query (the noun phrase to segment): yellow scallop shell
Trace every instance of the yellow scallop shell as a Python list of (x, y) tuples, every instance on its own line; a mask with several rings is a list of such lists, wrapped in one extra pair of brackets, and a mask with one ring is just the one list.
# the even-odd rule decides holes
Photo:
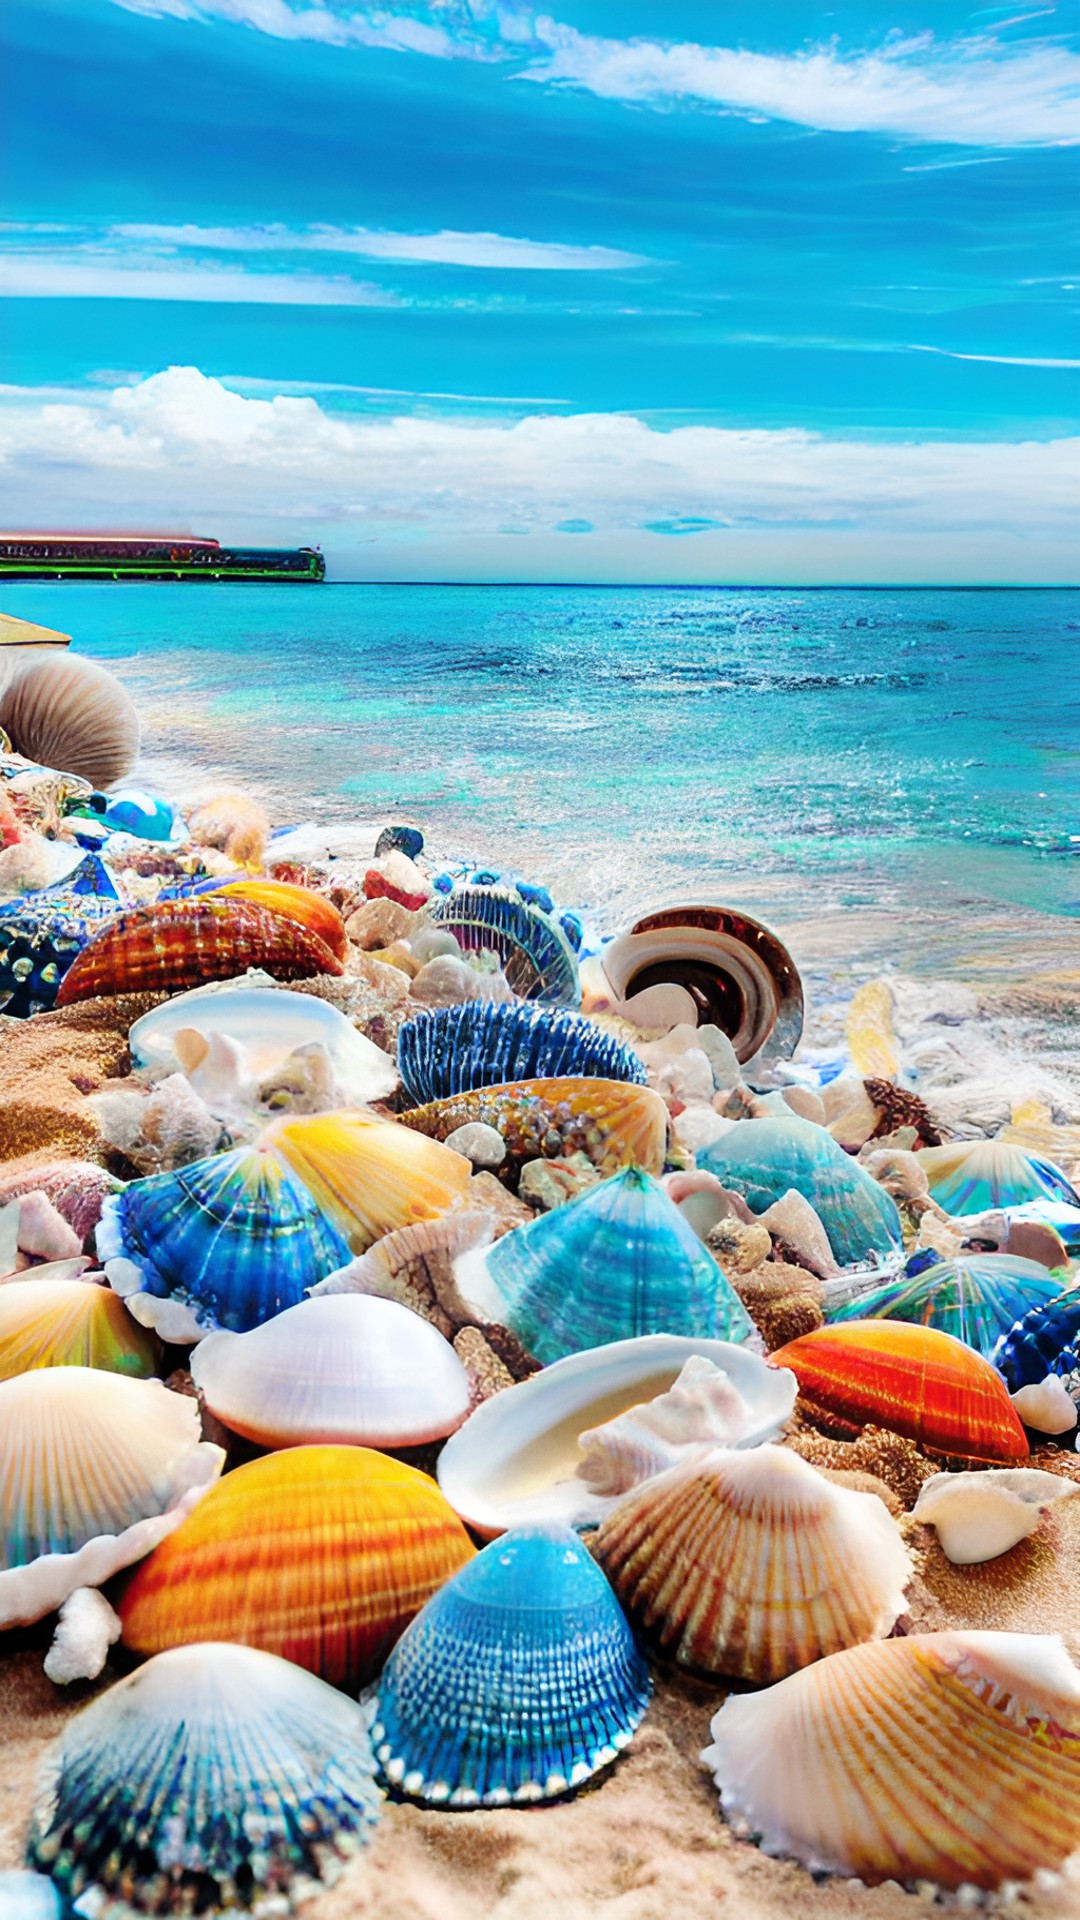
[(112, 1288), (76, 1280), (29, 1280), (10, 1282), (0, 1289), (0, 1380), (39, 1368), (75, 1365), (144, 1379), (154, 1373), (159, 1349), (153, 1336), (134, 1320)]

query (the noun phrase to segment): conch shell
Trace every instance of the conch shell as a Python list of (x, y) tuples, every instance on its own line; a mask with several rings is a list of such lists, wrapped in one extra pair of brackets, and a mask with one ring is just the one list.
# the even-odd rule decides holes
[(689, 1448), (735, 1446), (754, 1424), (754, 1413), (724, 1370), (700, 1354), (689, 1357), (671, 1388), (650, 1401), (635, 1405), (605, 1423), (579, 1434), (583, 1457), (575, 1471), (594, 1493), (605, 1496), (621, 1494), (674, 1466)]
[(936, 1474), (922, 1486), (913, 1513), (915, 1519), (936, 1529), (941, 1549), (954, 1565), (971, 1565), (997, 1558), (1034, 1532), (1044, 1511), (1055, 1502), (1080, 1491), (1080, 1483), (1044, 1471), (1020, 1468)]

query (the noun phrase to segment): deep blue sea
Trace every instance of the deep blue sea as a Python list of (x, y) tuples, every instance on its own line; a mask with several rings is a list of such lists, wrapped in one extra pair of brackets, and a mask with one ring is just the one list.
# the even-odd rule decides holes
[(188, 760), (271, 795), (279, 820), (409, 818), (446, 847), (547, 880), (566, 900), (602, 902), (630, 893), (642, 900), (686, 889), (799, 908), (887, 906), (906, 913), (980, 901), (1080, 916), (1080, 591), (919, 591), (325, 585), (320, 587), (65, 584), (5, 586), (5, 610), (73, 633), (75, 647), (108, 662), (130, 688), (144, 716), (148, 770), (178, 794)]

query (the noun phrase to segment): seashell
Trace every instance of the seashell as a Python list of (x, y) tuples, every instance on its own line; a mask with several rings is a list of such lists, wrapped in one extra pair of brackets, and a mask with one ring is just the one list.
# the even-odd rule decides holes
[(1080, 1390), (1080, 1290), (1061, 1294), (1055, 1301), (1029, 1309), (1000, 1340), (991, 1357), (992, 1364), (1000, 1374), (1010, 1392), (1014, 1394), (1026, 1386), (1038, 1386), (1051, 1374), (1061, 1376)]
[(157, 1342), (130, 1316), (120, 1299), (106, 1287), (88, 1285), (78, 1278), (45, 1280), (28, 1278), (7, 1283), (0, 1290), (0, 1381), (39, 1368), (77, 1366), (141, 1378), (154, 1374), (158, 1355)]
[[(585, 1476), (589, 1464), (584, 1441), (599, 1432), (629, 1413), (640, 1416), (657, 1397), (671, 1394), (689, 1361), (698, 1357), (719, 1369), (746, 1409), (746, 1422), (737, 1438), (732, 1431), (720, 1392), (714, 1391), (701, 1423), (710, 1427), (711, 1443), (753, 1448), (778, 1435), (793, 1410), (796, 1392), (795, 1375), (767, 1364), (757, 1354), (729, 1343), (662, 1334), (614, 1343), (567, 1357), (480, 1405), (443, 1449), (437, 1465), (438, 1481), (450, 1503), (473, 1530), (489, 1537), (528, 1521), (590, 1526), (614, 1505), (616, 1496), (600, 1494)], [(653, 1471), (653, 1449), (632, 1470)], [(720, 1427), (715, 1417), (718, 1402), (725, 1419)]]
[(774, 1681), (833, 1652), (889, 1633), (903, 1609), (912, 1567), (897, 1524), (877, 1495), (841, 1487), (787, 1449), (765, 1446), (742, 1452), (717, 1451), (689, 1459), (627, 1494), (601, 1524), (592, 1547), (628, 1614), (682, 1665), (759, 1682)]
[(473, 1171), (468, 1161), (437, 1142), (367, 1112), (350, 1110), (323, 1115), (285, 1118), (272, 1122), (260, 1137), (260, 1143), (284, 1161), (343, 1233), (354, 1253), (362, 1253), (387, 1232), (440, 1216), (465, 1201)]
[(346, 958), (349, 944), (341, 914), (331, 902), (312, 889), (262, 877), (247, 877), (227, 882), (216, 890), (217, 897), (241, 899), (281, 915), (305, 928), (323, 942), (340, 962)]
[(0, 1384), (0, 1626), (31, 1622), (56, 1609), (77, 1587), (98, 1585), (146, 1553), (181, 1522), (191, 1504), (221, 1472), (223, 1450), (201, 1442), (198, 1410), (194, 1400), (170, 1392), (157, 1380), (134, 1380), (92, 1369), (57, 1367), (32, 1370)]
[(116, 909), (91, 900), (77, 903), (51, 899), (45, 889), (28, 904), (25, 899), (9, 903), (0, 910), (0, 1012), (19, 1019), (54, 1008), (63, 979), (103, 923), (116, 920)]
[(740, 1196), (734, 1201), (714, 1175), (702, 1171), (690, 1170), (665, 1174), (661, 1182), (664, 1190), (700, 1239), (707, 1242), (709, 1233), (723, 1220), (738, 1214), (736, 1210), (747, 1210)]
[(868, 1424), (881, 1426), (912, 1440), (927, 1453), (992, 1462), (1026, 1460), (1028, 1444), (999, 1375), (980, 1355), (946, 1333), (901, 1321), (868, 1319), (841, 1326), (827, 1326), (793, 1340), (769, 1356), (774, 1363), (790, 1367), (798, 1379), (800, 1400), (812, 1418), (855, 1432)]
[(738, 1830), (754, 1832), (766, 1854), (792, 1855), (810, 1870), (856, 1876), (865, 1883), (931, 1881), (946, 1887), (1001, 1887), (1059, 1867), (1080, 1842), (1080, 1678), (1059, 1636), (953, 1630), (874, 1642), (834, 1654), (761, 1693), (729, 1698), (712, 1721), (713, 1746), (701, 1757), (714, 1774), (725, 1816)]
[(1009, 1397), (1018, 1416), (1026, 1427), (1044, 1435), (1055, 1436), (1069, 1432), (1077, 1425), (1077, 1407), (1070, 1395), (1061, 1376), (1050, 1374), (1041, 1382), (1027, 1385)]
[(594, 1493), (617, 1497), (672, 1467), (690, 1451), (736, 1445), (742, 1441), (754, 1424), (754, 1413), (722, 1368), (698, 1353), (688, 1358), (670, 1390), (578, 1435), (582, 1457), (576, 1473)]
[(64, 1159), (28, 1167), (13, 1162), (0, 1169), (0, 1208), (32, 1191), (42, 1191), (72, 1228), (82, 1246), (100, 1218), (101, 1206), (106, 1196), (119, 1190), (122, 1183), (96, 1163), (75, 1159)]
[(264, 1456), (232, 1471), (138, 1570), (119, 1605), (125, 1646), (144, 1654), (200, 1640), (212, 1631), (290, 1659), (336, 1685), (354, 1685), (376, 1673), (405, 1626), (436, 1589), (474, 1553), (464, 1528), (432, 1480), (384, 1454), (353, 1446), (302, 1446)]
[(62, 1007), (87, 998), (129, 992), (176, 992), (211, 979), (231, 978), (249, 967), (264, 967), (277, 978), (290, 979), (318, 974), (341, 975), (342, 964), (319, 937), (291, 920), (249, 902), (212, 895), (164, 901), (119, 913), (87, 944), (64, 975), (55, 1003)]
[(896, 1078), (899, 1066), (893, 1020), (895, 1005), (887, 980), (877, 979), (865, 983), (856, 990), (849, 1004), (845, 1024), (848, 1049), (855, 1072), (860, 1076), (874, 1076), (889, 1083)]
[(411, 1103), (421, 1105), (479, 1088), (535, 1079), (592, 1077), (645, 1084), (645, 1068), (631, 1049), (578, 1015), (529, 1002), (505, 1003), (474, 1001), (418, 1014), (398, 1031), (398, 1063), (404, 1089)]
[(517, 1165), (533, 1158), (559, 1159), (582, 1151), (605, 1174), (633, 1163), (656, 1175), (662, 1171), (666, 1147), (668, 1114), (662, 1098), (648, 1087), (592, 1078), (527, 1081), (470, 1091), (402, 1113), (403, 1124), (440, 1141), (468, 1122), (481, 1122), (498, 1130), (506, 1143), (511, 1161)]
[(632, 1166), (455, 1264), (459, 1292), (479, 1310), (475, 1316), (507, 1325), (542, 1365), (598, 1345), (658, 1332), (742, 1342), (753, 1335), (752, 1321), (718, 1265), (656, 1181)]
[(833, 1139), (827, 1131), (807, 1121), (777, 1118), (742, 1120), (702, 1152), (698, 1161), (727, 1187), (742, 1193), (757, 1215), (794, 1188), (808, 1200), (824, 1226), (836, 1262), (846, 1265), (901, 1250), (903, 1230), (895, 1203)]
[(541, 1801), (565, 1795), (618, 1757), (645, 1713), (650, 1691), (648, 1668), (606, 1579), (572, 1531), (521, 1529), (486, 1547), (437, 1592), (401, 1637), (380, 1679), (372, 1742), (384, 1778), (410, 1797), (452, 1809)]
[(0, 1209), (0, 1240), (7, 1242), (14, 1236), (18, 1251), (39, 1261), (60, 1261), (78, 1257), (82, 1250), (80, 1239), (54, 1207), (46, 1194), (39, 1189), (30, 1189), (10, 1208)]
[(94, 788), (107, 789), (129, 775), (138, 756), (140, 732), (137, 712), (126, 690), (104, 667), (79, 655), (65, 654), (42, 659), (19, 675), (0, 698), (0, 727), (9, 737), (16, 752), (39, 764), (89, 780)]
[(1046, 1509), (1058, 1500), (1080, 1492), (1080, 1484), (1042, 1470), (1018, 1468), (945, 1473), (934, 1476), (924, 1483), (913, 1511), (913, 1518), (935, 1528), (943, 1552), (954, 1565), (973, 1565), (996, 1558), (1033, 1533)]
[(192, 1376), (209, 1410), (229, 1428), (268, 1448), (310, 1443), (340, 1443), (392, 1448), (411, 1447), (444, 1438), (462, 1424), (470, 1408), (469, 1380), (460, 1359), (435, 1327), (397, 1302), (356, 1294), (306, 1300), (247, 1333), (212, 1333), (195, 1349), (191, 1364)]
[(1048, 1303), (1060, 1293), (1060, 1284), (1036, 1263), (999, 1254), (976, 1254), (938, 1262), (911, 1277), (902, 1274), (829, 1312), (826, 1297), (827, 1317), (834, 1325), (869, 1318), (902, 1320), (936, 1328), (966, 1343), (989, 1361), (999, 1340), (1032, 1305)]
[(827, 1234), (820, 1220), (807, 1198), (792, 1188), (758, 1217), (757, 1224), (765, 1227), (773, 1237), (783, 1242), (797, 1257), (800, 1264), (823, 1280), (834, 1278), (840, 1271), (832, 1254)]
[(489, 1244), (494, 1236), (495, 1218), (489, 1210), (462, 1210), (390, 1232), (347, 1266), (335, 1271), (310, 1289), (311, 1297), (355, 1293), (397, 1301), (448, 1334), (473, 1319), (472, 1311), (460, 1295), (453, 1274), (453, 1261), (462, 1254)]
[(928, 1177), (930, 1196), (949, 1214), (961, 1217), (1046, 1199), (1080, 1208), (1080, 1198), (1058, 1167), (1005, 1142), (995, 1140), (956, 1141), (944, 1146), (923, 1148), (917, 1156)]
[(301, 1181), (273, 1154), (255, 1145), (207, 1157), (175, 1170), (133, 1182), (119, 1195), (106, 1200), (95, 1238), (109, 1281), (143, 1325), (155, 1327), (167, 1339), (190, 1341), (219, 1326), (243, 1332), (304, 1299), (305, 1290), (348, 1258), (348, 1246)]
[(43, 1875), (27, 1870), (0, 1870), (0, 1910), (7, 1920), (63, 1920), (63, 1910), (59, 1895), (50, 1880)]
[(74, 1590), (60, 1606), (57, 1628), (44, 1662), (45, 1675), (56, 1685), (68, 1685), (77, 1680), (97, 1678), (104, 1669), (110, 1648), (120, 1638), (121, 1622), (105, 1597), (97, 1588), (81, 1587)]
[(270, 1654), (224, 1644), (206, 1643), (161, 1654), (99, 1695), (67, 1722), (38, 1793), (27, 1853), (66, 1896), (96, 1913), (209, 1913), (254, 1907), (260, 1912), (291, 1913), (317, 1880), (331, 1879), (371, 1834), (380, 1806), (364, 1710), (322, 1682)]
[(525, 903), (517, 894), (490, 888), (466, 888), (438, 898), (432, 909), (434, 922), (453, 932), (460, 948), (467, 953), (495, 951), (512, 991), (522, 999), (579, 1007), (581, 992), (576, 959), (560, 923), (537, 906)]

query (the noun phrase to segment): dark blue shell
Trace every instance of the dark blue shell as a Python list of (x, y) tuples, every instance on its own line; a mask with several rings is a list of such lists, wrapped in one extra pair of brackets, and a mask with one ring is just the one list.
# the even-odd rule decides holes
[(580, 1006), (581, 993), (576, 958), (558, 922), (540, 908), (526, 903), (515, 893), (469, 885), (437, 900), (432, 910), (435, 922), (451, 931), (464, 951), (476, 952), (486, 949), (496, 951), (512, 990), (524, 999), (569, 1006)]
[(392, 825), (380, 831), (373, 854), (376, 859), (384, 857), (392, 851), (397, 850), (414, 860), (423, 849), (424, 842), (423, 835), (419, 829), (403, 825)]
[(1080, 1293), (1069, 1293), (1048, 1304), (1033, 1307), (1003, 1335), (991, 1355), (992, 1364), (1002, 1376), (1009, 1391), (1015, 1393), (1025, 1386), (1039, 1384), (1050, 1374), (1065, 1376), (1080, 1373)]
[(606, 1079), (645, 1085), (646, 1068), (630, 1049), (579, 1015), (530, 1003), (472, 1002), (422, 1013), (402, 1026), (398, 1038), (398, 1065), (404, 1087), (416, 1106), (478, 1088), (529, 1080), (561, 1077)]
[(618, 1756), (643, 1716), (649, 1697), (649, 1672), (608, 1580), (572, 1531), (517, 1529), (492, 1542), (434, 1595), (399, 1640), (381, 1677), (372, 1742), (384, 1778), (411, 1796), (431, 1803), (463, 1808), (547, 1799), (569, 1792)]
[(90, 893), (76, 898), (57, 888), (18, 898), (0, 909), (0, 1012), (19, 1018), (52, 1008), (62, 979), (82, 949), (98, 930), (101, 921), (112, 917), (118, 909), (118, 901)]

